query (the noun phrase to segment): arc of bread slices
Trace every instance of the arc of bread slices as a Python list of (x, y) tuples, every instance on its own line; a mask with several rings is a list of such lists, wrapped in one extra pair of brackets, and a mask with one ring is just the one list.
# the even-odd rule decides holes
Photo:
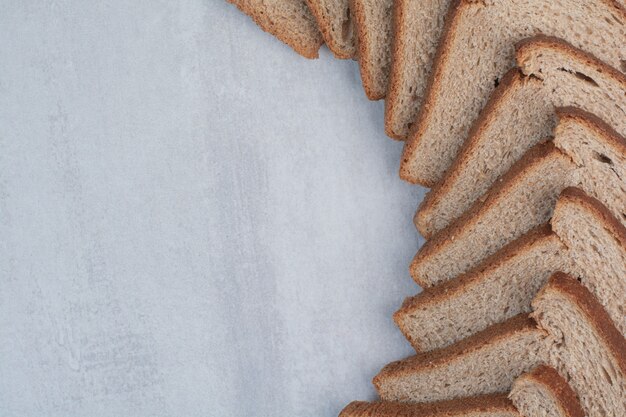
[(546, 365), (541, 365), (530, 372), (519, 377), (514, 383), (509, 396), (515, 406), (524, 417), (544, 417), (548, 416), (559, 417), (586, 417), (577, 395), (561, 375), (553, 368)]
[(486, 417), (521, 417), (512, 403), (505, 394), (493, 394), (474, 397), (453, 399), (448, 401), (425, 403), (408, 403), (379, 401), (373, 402), (355, 401), (351, 403), (342, 410), (338, 417), (467, 417), (477, 416)]
[(391, 363), (384, 367), (374, 379), (374, 384), (381, 399), (388, 401), (417, 402), (431, 402), (478, 395), (507, 392), (515, 379), (524, 372), (528, 371), (547, 359), (545, 335), (527, 315), (519, 315), (496, 325), (448, 347), (416, 355), (403, 360)]
[[(624, 172), (626, 168), (626, 141), (592, 115), (572, 109), (564, 109), (555, 132), (555, 141), (542, 143), (534, 147), (521, 159), (458, 219), (428, 240), (418, 252), (411, 265), (411, 275), (423, 287), (429, 287), (450, 279), (469, 270), (507, 244), (531, 229), (549, 220), (558, 197), (562, 190), (569, 186), (579, 186), (594, 197), (598, 198), (614, 212), (615, 216), (626, 222), (626, 195), (623, 191), (626, 187)], [(581, 149), (581, 157), (588, 153), (587, 160), (576, 161), (563, 149), (568, 142)]]
[(366, 95), (371, 100), (379, 100), (385, 98), (387, 90), (390, 63), (391, 59), (392, 27), (392, 20), (393, 0), (350, 0), (350, 9), (352, 13), (356, 39), (358, 62), (362, 81)]
[(293, 49), (299, 54), (309, 59), (318, 58), (318, 52), (323, 42), (322, 35), (319, 30), (314, 18), (304, 0), (286, 0), (279, 2), (268, 2), (261, 0), (228, 0), (244, 13), (251, 17), (260, 28), (273, 35)]
[(574, 46), (590, 53), (621, 71), (625, 71), (626, 50), (623, 46), (626, 42), (626, 11), (614, 0), (567, 0), (553, 1), (533, 0), (522, 2), (491, 0), (457, 0), (451, 5), (434, 62), (426, 94), (403, 153), (400, 171), (401, 177), (410, 182), (431, 186), (436, 183), (450, 166), (467, 136), (472, 122), (476, 119), (491, 93), (507, 70), (514, 65), (514, 45), (522, 39), (541, 34), (557, 37)]
[(407, 0), (396, 0), (394, 4), (393, 37), (391, 48), (391, 61), (388, 90), (385, 102), (385, 129), (388, 136), (394, 139), (404, 140), (408, 137), (411, 126), (416, 117), (426, 89), (439, 39), (443, 30), (445, 16), (451, 1), (447, 0), (425, 0), (421, 1)]
[(626, 338), (613, 324), (610, 317), (593, 294), (573, 277), (558, 272), (551, 277), (548, 283), (533, 301), (533, 314), (540, 326), (548, 332), (550, 345), (549, 362), (565, 377), (580, 399), (584, 411), (590, 416), (620, 417), (626, 415)]
[(306, 0), (307, 4), (315, 17), (325, 42), (335, 57), (341, 59), (350, 59), (355, 57), (356, 49), (356, 39), (354, 35), (354, 29), (349, 6), (349, 0)]
[(394, 320), (404, 335), (418, 352), (445, 347), (480, 331), (489, 326), (506, 320), (513, 315), (530, 311), (532, 300), (538, 290), (554, 272), (563, 271), (577, 277), (602, 303), (622, 332), (626, 332), (626, 324), (624, 320), (624, 296), (626, 289), (626, 228), (597, 200), (576, 189), (568, 188), (562, 192), (556, 205), (551, 223), (540, 226), (503, 248), (476, 268), (449, 281), (425, 290), (413, 297), (408, 298), (394, 315)]
[(508, 71), (490, 97), (485, 107), (470, 128), (470, 132), (450, 168), (426, 195), (415, 216), (415, 223), (422, 235), (428, 238), (457, 218), (524, 154), (529, 148), (550, 135), (556, 123), (555, 107), (565, 107), (573, 105), (588, 112), (599, 115), (621, 135), (626, 135), (626, 75), (614, 69), (580, 50), (568, 46), (559, 41), (544, 37), (536, 37), (520, 42), (516, 47), (517, 67)]

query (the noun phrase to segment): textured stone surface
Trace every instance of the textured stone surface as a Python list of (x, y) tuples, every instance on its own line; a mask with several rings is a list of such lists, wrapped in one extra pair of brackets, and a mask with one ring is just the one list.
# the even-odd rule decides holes
[(333, 416), (352, 399), (373, 399), (370, 378), (386, 363), (411, 352), (390, 317), (405, 296), (417, 291), (408, 274), (408, 264), (419, 243), (411, 219), (422, 191), (398, 180), (397, 171), (401, 145), (383, 137), (382, 104), (365, 100), (355, 63), (333, 60), (325, 47), (319, 60), (307, 61), (256, 27), (251, 20), (221, 0), (169, 0), (49, 1), (0, 1), (0, 387), (0, 416)]

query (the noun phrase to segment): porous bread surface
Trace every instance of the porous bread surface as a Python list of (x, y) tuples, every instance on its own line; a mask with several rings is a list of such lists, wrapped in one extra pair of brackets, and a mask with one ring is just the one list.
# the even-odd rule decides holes
[(385, 129), (388, 136), (395, 139), (406, 139), (416, 116), (424, 94), (439, 40), (444, 26), (444, 18), (451, 0), (396, 0), (394, 4), (393, 35), (389, 86), (385, 103)]
[(356, 45), (353, 24), (349, 7), (349, 0), (306, 0), (308, 5), (316, 19), (318, 25), (322, 33), (323, 39), (336, 58), (345, 59), (349, 59), (354, 57), (356, 52)]
[(582, 409), (576, 394), (564, 379), (558, 373), (554, 368), (545, 365), (541, 365), (531, 371), (520, 376), (514, 383), (509, 396), (516, 407), (524, 417), (586, 417)]
[(301, 55), (307, 58), (317, 58), (319, 49), (323, 42), (322, 35), (310, 10), (304, 0), (227, 0), (249, 16), (265, 31), (273, 35), (288, 45)]
[(585, 286), (594, 294), (622, 333), (626, 334), (626, 229), (599, 201), (586, 195), (580, 190), (568, 188), (563, 192), (556, 205), (554, 215), (551, 221), (552, 227), (569, 249), (573, 261), (568, 272), (580, 278)]
[(505, 394), (493, 394), (473, 397), (461, 398), (445, 401), (426, 403), (408, 403), (381, 401), (373, 402), (355, 401), (346, 406), (339, 415), (339, 417), (521, 417)]
[(424, 353), (385, 366), (373, 381), (382, 400), (413, 402), (429, 402), (476, 395), (505, 392), (509, 390), (515, 378), (546, 360), (546, 352), (545, 335), (527, 315), (519, 315), (503, 323), (497, 324), (471, 337), (445, 348)]
[(474, 334), (490, 326), (504, 321), (518, 314), (530, 312), (532, 299), (554, 271), (563, 269), (569, 261), (563, 243), (551, 230), (548, 223), (534, 229), (505, 247), (470, 271), (442, 284), (424, 290), (417, 295), (406, 299), (401, 307), (394, 315), (395, 322), (417, 352), (440, 349)]
[(473, 124), (468, 135), (450, 168), (426, 195), (415, 216), (415, 222), (422, 235), (429, 237), (458, 217), (527, 151), (532, 146), (549, 136), (556, 123), (555, 107), (573, 106), (600, 116), (621, 135), (626, 134), (626, 76), (581, 51), (568, 47), (561, 42), (544, 37), (538, 37), (520, 44), (517, 49), (518, 62), (521, 68), (509, 70), (491, 95), (485, 107)]
[(353, 15), (353, 22), (356, 34), (357, 52), (361, 77), (367, 97), (372, 100), (379, 100), (386, 96), (391, 55), (393, 0), (350, 0), (350, 8)]
[(454, 222), (425, 243), (415, 256), (410, 268), (412, 276), (421, 287), (430, 287), (451, 279), (471, 269), (504, 246), (533, 228), (549, 220), (560, 192), (569, 185), (570, 173), (573, 169), (573, 162), (549, 141), (535, 146), (519, 161), (488, 191), (483, 200), (477, 201), (473, 206)]
[(531, 0), (522, 2), (493, 0), (459, 0), (451, 9), (432, 70), (428, 89), (405, 148), (400, 171), (401, 176), (408, 181), (430, 186), (439, 180), (451, 164), (467, 136), (470, 126), (484, 106), (490, 94), (506, 71), (514, 65), (514, 44), (525, 38), (541, 34), (559, 37), (578, 48), (585, 50), (614, 67), (625, 72), (626, 48), (626, 12), (619, 4), (611, 0)]
[[(570, 186), (575, 186), (601, 201), (619, 218), (626, 223), (626, 192), (626, 141), (597, 117), (576, 109), (566, 108), (559, 110), (559, 122), (555, 130), (555, 141), (536, 145), (521, 159), (479, 200), (464, 214), (446, 228), (440, 231), (426, 243), (418, 253), (412, 266), (413, 275), (419, 283), (423, 281), (428, 285), (433, 285), (432, 277), (448, 279), (467, 270), (527, 230), (548, 220), (552, 213), (553, 205), (561, 191)], [(524, 182), (523, 178), (532, 178), (532, 182)], [(555, 170), (551, 171), (548, 166), (552, 163)], [(525, 208), (518, 204), (529, 204)]]
[(533, 302), (534, 316), (541, 327), (548, 331), (549, 361), (567, 381), (577, 394), (585, 413), (590, 416), (623, 417), (626, 413), (626, 341), (618, 329), (612, 324), (611, 319), (595, 297), (581, 284), (575, 279), (564, 274), (555, 274), (537, 296)]

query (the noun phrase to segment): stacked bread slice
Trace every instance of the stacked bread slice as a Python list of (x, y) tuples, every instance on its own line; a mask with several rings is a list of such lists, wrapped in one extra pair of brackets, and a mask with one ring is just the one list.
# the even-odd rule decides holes
[[(461, 417), (626, 416), (626, 8), (623, 0), (422, 0), (290, 0), (285, 2), (234, 0), (248, 14), (259, 13), (275, 24), (288, 5), (300, 11), (290, 18), (303, 22), (300, 31), (312, 34), (311, 26), (319, 27), (321, 34), (293, 43), (300, 52), (319, 49), (320, 35), (338, 58), (357, 58), (366, 95), (371, 99), (385, 99), (385, 132), (392, 138), (406, 140), (399, 173), (406, 181), (432, 187), (414, 217), (415, 226), (427, 240), (417, 253), (408, 269), (423, 291), (405, 300), (393, 319), (417, 354), (385, 366), (372, 380), (381, 400), (349, 403), (340, 417)], [(273, 29), (279, 37), (291, 31)]]

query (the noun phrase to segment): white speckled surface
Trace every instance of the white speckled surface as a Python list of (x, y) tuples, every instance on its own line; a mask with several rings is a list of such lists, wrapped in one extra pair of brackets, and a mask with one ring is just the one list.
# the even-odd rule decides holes
[(408, 275), (408, 265), (419, 243), (411, 218), (423, 191), (400, 181), (396, 173), (402, 145), (384, 137), (381, 105), (365, 100), (355, 63), (334, 60), (325, 48), (319, 61), (307, 61), (256, 27), (251, 20), (221, 0), (0, 1), (0, 367), (0, 416), (335, 416), (349, 400), (374, 398), (370, 379), (387, 362), (411, 353), (390, 317), (404, 297), (418, 291)]

